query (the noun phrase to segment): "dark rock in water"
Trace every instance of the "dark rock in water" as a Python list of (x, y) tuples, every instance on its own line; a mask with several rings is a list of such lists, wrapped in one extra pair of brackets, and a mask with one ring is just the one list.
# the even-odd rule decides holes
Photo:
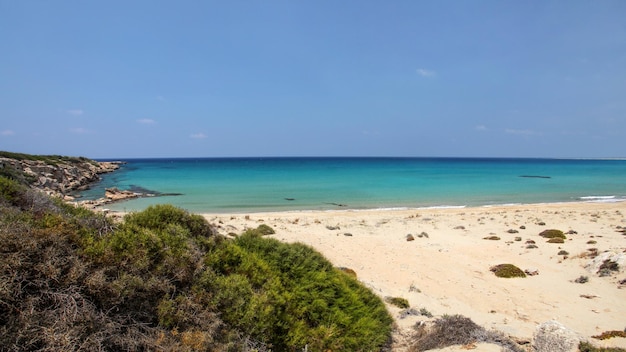
[(293, 201), (296, 199), (294, 198), (284, 198), (285, 200), (289, 201)]
[(176, 196), (180, 196), (184, 194), (180, 193), (163, 193), (159, 191), (152, 190), (136, 185), (130, 185), (128, 191), (138, 194), (139, 197), (145, 197)]
[(344, 204), (331, 202), (329, 203), (325, 203), (327, 204), (334, 205), (340, 207), (345, 207), (348, 205)]
[(518, 177), (527, 178), (536, 178), (549, 179), (552, 177), (550, 176), (534, 175), (522, 175)]

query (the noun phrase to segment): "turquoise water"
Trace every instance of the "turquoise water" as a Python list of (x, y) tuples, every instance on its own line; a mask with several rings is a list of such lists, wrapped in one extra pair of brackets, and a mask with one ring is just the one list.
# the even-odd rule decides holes
[(123, 189), (139, 187), (158, 192), (177, 195), (137, 199), (106, 206), (111, 209), (125, 211), (140, 210), (152, 204), (168, 203), (196, 212), (243, 212), (268, 211), (438, 207), (469, 206), (580, 201), (626, 201), (626, 160), (513, 159), (439, 158), (208, 158), (204, 159), (131, 159), (117, 172), (104, 176), (103, 181), (82, 194), (85, 199), (103, 197), (104, 188), (113, 186)]

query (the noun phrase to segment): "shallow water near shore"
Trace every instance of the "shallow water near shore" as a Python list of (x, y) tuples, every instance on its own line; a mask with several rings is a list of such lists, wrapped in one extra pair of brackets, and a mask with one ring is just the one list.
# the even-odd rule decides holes
[(103, 176), (103, 180), (87, 191), (82, 193), (83, 199), (94, 199), (103, 196), (106, 187), (125, 189), (141, 188), (158, 193), (182, 195), (141, 198), (108, 205), (111, 210), (126, 211), (140, 210), (152, 204), (169, 203), (194, 212), (221, 212), (225, 213), (275, 211), (358, 209), (448, 207), (587, 201), (613, 202), (626, 200), (626, 160), (523, 159), (461, 158), (178, 158), (174, 159), (131, 159), (118, 171)]

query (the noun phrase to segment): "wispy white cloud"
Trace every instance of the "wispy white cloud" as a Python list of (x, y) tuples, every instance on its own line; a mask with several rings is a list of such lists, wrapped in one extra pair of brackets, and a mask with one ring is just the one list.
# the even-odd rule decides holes
[(533, 130), (527, 129), (505, 129), (505, 133), (514, 135), (527, 136), (532, 136), (539, 135), (542, 134), (538, 132)]
[(80, 127), (76, 127), (78, 128), (72, 128), (71, 127), (70, 132), (77, 134), (86, 134), (91, 132), (88, 129)]
[(420, 68), (415, 71), (421, 76), (424, 77), (432, 77), (436, 76), (436, 72), (435, 71), (421, 68)]
[(191, 133), (190, 138), (197, 139), (202, 139), (207, 138), (207, 135), (203, 133), (194, 133), (196, 134), (192, 134)]
[(156, 121), (152, 119), (146, 118), (142, 118), (144, 119), (138, 119), (137, 122), (141, 124), (152, 124), (156, 123)]
[(84, 114), (84, 111), (81, 109), (71, 109), (66, 111), (69, 114), (75, 116), (80, 116)]
[(8, 129), (6, 130), (0, 131), (0, 135), (5, 136), (10, 136), (15, 135), (15, 131)]
[(476, 127), (475, 125), (475, 130), (480, 131), (486, 131), (489, 129), (484, 125), (477, 125)]

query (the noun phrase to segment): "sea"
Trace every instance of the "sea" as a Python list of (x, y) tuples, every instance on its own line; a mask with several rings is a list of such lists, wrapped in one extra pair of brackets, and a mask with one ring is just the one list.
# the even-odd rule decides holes
[(396, 209), (485, 206), (540, 203), (577, 202), (613, 202), (626, 201), (626, 160), (490, 158), (298, 157), (251, 157), (247, 158), (182, 158), (117, 160), (125, 162), (119, 170), (103, 176), (101, 181), (79, 195), (84, 199), (102, 198), (106, 188), (113, 187), (155, 195), (107, 205), (108, 209), (120, 211), (138, 211), (155, 204), (172, 204), (192, 212), (215, 213), (242, 213), (276, 211)]

